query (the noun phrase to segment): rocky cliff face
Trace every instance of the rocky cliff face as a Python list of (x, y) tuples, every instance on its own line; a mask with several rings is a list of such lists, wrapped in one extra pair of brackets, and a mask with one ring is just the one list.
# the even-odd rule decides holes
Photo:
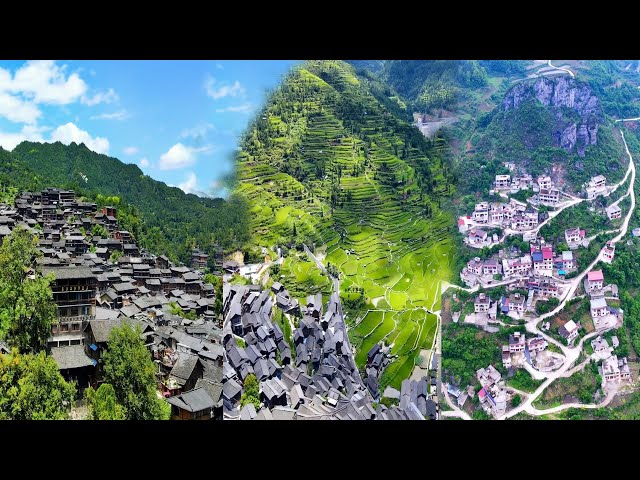
[[(551, 78), (542, 77), (532, 82), (524, 82), (516, 84), (505, 96), (502, 103), (502, 108), (507, 111), (517, 109), (525, 101), (534, 98), (543, 105), (554, 110), (557, 120), (557, 124), (554, 130), (554, 142), (559, 146), (570, 152), (576, 150), (579, 156), (584, 156), (586, 147), (597, 143), (597, 137), (599, 121), (602, 117), (602, 110), (599, 100), (592, 92), (589, 86), (579, 83), (574, 79), (569, 77)], [(566, 115), (565, 109), (573, 110), (577, 115)]]

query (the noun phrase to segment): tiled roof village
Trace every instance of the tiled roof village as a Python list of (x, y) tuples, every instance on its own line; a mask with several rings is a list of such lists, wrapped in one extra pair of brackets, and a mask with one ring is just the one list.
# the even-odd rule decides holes
[[(267, 291), (259, 285), (223, 285), (223, 308), (224, 316), (223, 339), (225, 354), (223, 387), (224, 418), (247, 420), (309, 420), (313, 419), (334, 420), (370, 420), (377, 419), (412, 420), (437, 419), (436, 403), (429, 398), (428, 378), (403, 381), (399, 404), (388, 408), (382, 404), (376, 405), (380, 397), (378, 379), (388, 360), (383, 346), (377, 344), (368, 352), (367, 375), (363, 379), (357, 368), (347, 334), (338, 297), (333, 293), (325, 306), (320, 295), (310, 295), (304, 305), (300, 305), (278, 281)], [(249, 403), (241, 407), (244, 381), (249, 374), (255, 374), (260, 386), (260, 409)], [(297, 318), (298, 327), (291, 323), (291, 339), (287, 337), (275, 319), (277, 309), (281, 310), (285, 323)]]
[[(77, 381), (80, 392), (89, 385), (95, 385), (101, 380), (101, 355), (106, 346), (112, 328), (126, 322), (139, 325), (146, 344), (157, 366), (156, 376), (159, 389), (172, 407), (172, 419), (222, 419), (222, 388), (223, 348), (221, 344), (221, 318), (216, 318), (213, 309), (215, 297), (213, 285), (203, 282), (203, 273), (185, 266), (176, 266), (164, 256), (155, 256), (139, 248), (130, 233), (119, 228), (116, 208), (108, 206), (99, 209), (96, 203), (80, 201), (73, 191), (48, 188), (39, 192), (24, 192), (16, 198), (13, 206), (0, 204), (0, 241), (19, 225), (38, 235), (38, 245), (43, 254), (38, 260), (44, 274), (52, 273), (56, 276), (52, 286), (54, 301), (58, 307), (58, 322), (53, 326), (48, 346), (64, 377)], [(206, 266), (207, 255), (199, 250), (194, 250), (191, 264), (199, 268)], [(195, 312), (195, 321), (171, 313), (173, 301), (186, 313)], [(109, 234), (109, 238), (90, 236), (94, 225), (102, 225)], [(116, 251), (123, 253), (115, 264), (110, 261), (111, 254)]]

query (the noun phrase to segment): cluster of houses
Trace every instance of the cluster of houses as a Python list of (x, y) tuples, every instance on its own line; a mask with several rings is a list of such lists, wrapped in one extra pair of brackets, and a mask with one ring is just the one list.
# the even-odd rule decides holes
[[(584, 290), (590, 298), (590, 314), (595, 331), (603, 331), (618, 327), (622, 325), (624, 314), (622, 309), (612, 307), (607, 304), (606, 295), (616, 299), (618, 298), (618, 288), (616, 284), (604, 285), (604, 276), (602, 270), (593, 270), (588, 272), (584, 282)], [(569, 343), (578, 337), (581, 323), (570, 320), (563, 325), (559, 327), (558, 333)]]
[[(514, 199), (510, 199), (509, 203), (491, 202), (481, 202), (476, 204), (470, 218), (473, 222), (486, 225), (490, 227), (505, 228), (511, 228), (512, 230), (521, 231), (534, 229), (538, 226), (539, 218), (538, 212), (525, 204)], [(459, 224), (459, 228), (464, 230), (466, 223)]]
[[(493, 185), (493, 189), (489, 191), (491, 195), (495, 192), (505, 192), (516, 193), (521, 190), (528, 190), (534, 188), (535, 183), (531, 175), (525, 173), (520, 175), (501, 174), (496, 176)], [(513, 173), (516, 169), (515, 164), (510, 162), (505, 162), (505, 167), (509, 169)]]
[[(362, 379), (354, 359), (337, 294), (332, 294), (327, 304), (323, 305), (321, 295), (310, 295), (302, 306), (295, 302), (281, 284), (276, 281), (269, 290), (264, 290), (258, 285), (232, 285), (226, 282), (223, 287), (223, 310), (224, 314), (223, 341), (225, 353), (223, 388), (224, 419), (257, 420), (284, 419), (290, 420), (317, 419), (365, 420), (380, 419), (416, 419), (435, 418), (435, 403), (427, 399), (427, 380), (408, 385), (408, 392), (398, 406), (387, 407), (381, 404), (374, 408), (374, 403), (379, 397), (378, 373), (387, 361), (387, 355), (380, 347), (372, 349), (368, 354), (366, 379)], [(245, 381), (252, 373), (259, 383), (259, 407), (252, 403), (242, 404)], [(275, 312), (285, 322), (289, 322), (291, 334), (288, 338), (274, 316)]]
[(475, 390), (473, 386), (469, 384), (465, 389), (461, 388), (447, 382), (446, 387), (448, 395), (454, 400), (459, 408), (463, 408), (466, 403), (468, 399), (473, 399), (475, 396)]
[(614, 352), (619, 345), (619, 339), (615, 336), (611, 337), (612, 346), (609, 346), (608, 340), (599, 335), (598, 337), (590, 342), (593, 350), (593, 356), (601, 360), (598, 370), (602, 378), (602, 386), (605, 390), (612, 384), (618, 384), (623, 381), (631, 381), (632, 377), (627, 358), (623, 357), (619, 358)]
[(590, 296), (590, 312), (593, 323), (596, 330), (601, 330), (613, 328), (619, 324), (622, 324), (623, 318), (623, 312), (621, 309), (608, 306), (605, 298), (607, 295), (613, 298), (618, 298), (618, 288), (616, 284), (604, 285), (604, 276), (602, 270), (591, 270), (587, 275), (584, 285), (585, 292)]
[(612, 355), (604, 360), (599, 368), (599, 372), (603, 380), (603, 387), (605, 387), (607, 383), (618, 383), (621, 381), (627, 381), (631, 380), (631, 374), (627, 358), (625, 357), (619, 358), (615, 355)]
[(476, 376), (482, 387), (478, 394), (480, 404), (484, 411), (496, 418), (502, 416), (506, 412), (507, 402), (507, 393), (499, 371), (491, 364), (486, 368), (477, 370)]
[(510, 335), (508, 344), (502, 346), (502, 358), (503, 366), (508, 369), (514, 366), (521, 366), (525, 360), (532, 365), (535, 358), (538, 353), (544, 351), (548, 346), (548, 342), (540, 335), (526, 339), (526, 334), (520, 332), (516, 332)]
[[(40, 192), (25, 192), (16, 197), (14, 206), (0, 205), (0, 236), (6, 236), (19, 225), (38, 236), (38, 247), (43, 255), (37, 260), (43, 274), (53, 274), (55, 279), (52, 284), (53, 301), (57, 306), (57, 321), (52, 327), (48, 348), (64, 377), (77, 382), (80, 393), (89, 385), (96, 387), (102, 380), (102, 354), (108, 347), (109, 336), (113, 328), (127, 323), (139, 326), (146, 345), (157, 366), (156, 376), (158, 388), (172, 407), (172, 417), (179, 419), (222, 419), (222, 368), (223, 356), (221, 324), (214, 311), (215, 294), (213, 285), (204, 282), (202, 272), (175, 265), (164, 256), (159, 257), (139, 249), (130, 233), (119, 228), (116, 208), (107, 206), (99, 209), (96, 203), (79, 201), (73, 191), (48, 188)], [(109, 234), (108, 238), (90, 235), (95, 225), (101, 225)], [(115, 263), (109, 259), (115, 250), (123, 255)], [(194, 255), (201, 263), (207, 258), (198, 250)]]

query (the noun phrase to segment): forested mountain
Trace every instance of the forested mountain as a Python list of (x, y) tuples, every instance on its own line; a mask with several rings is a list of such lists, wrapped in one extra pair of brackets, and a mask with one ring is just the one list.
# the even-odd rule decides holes
[(92, 199), (118, 196), (122, 201), (120, 222), (135, 233), (139, 243), (153, 252), (165, 253), (172, 259), (187, 262), (190, 257), (190, 248), (197, 246), (213, 253), (216, 245), (225, 250), (236, 248), (246, 241), (248, 232), (244, 228), (246, 210), (241, 199), (233, 197), (228, 201), (221, 199), (202, 198), (155, 180), (146, 175), (135, 165), (123, 163), (115, 158), (93, 152), (83, 144), (42, 143), (22, 142), (11, 153), (0, 147), (0, 185), (6, 194), (9, 187), (14, 192), (54, 186), (73, 189)]
[[(426, 311), (438, 309), (440, 280), (448, 279), (451, 217), (439, 208), (440, 200), (453, 194), (452, 177), (442, 139), (426, 140), (410, 121), (410, 112), (389, 86), (372, 74), (358, 75), (353, 67), (341, 61), (315, 61), (305, 63), (291, 73), (271, 96), (266, 106), (246, 133), (238, 159), (239, 193), (249, 200), (252, 235), (249, 260), (261, 257), (261, 247), (273, 252), (277, 246), (316, 246), (316, 254), (329, 266), (341, 272), (341, 296), (350, 321), (363, 320), (349, 332), (358, 353), (356, 359), (362, 365), (369, 348), (383, 337), (399, 357), (385, 372), (381, 383), (397, 385), (411, 372), (417, 352), (422, 348), (430, 348), (435, 330), (435, 317)], [(331, 284), (304, 255), (295, 256), (291, 248), (277, 276), (294, 295), (303, 298), (314, 292), (329, 293)]]
[(460, 96), (464, 94), (465, 89), (474, 88), (480, 88), (486, 85), (488, 80), (487, 72), (479, 61), (463, 60), (400, 60), (386, 62), (382, 76), (388, 84), (398, 92), (416, 110), (426, 112), (434, 108), (450, 108), (460, 101)]
[(612, 127), (614, 123), (605, 116), (600, 98), (586, 82), (565, 76), (558, 78), (539, 78), (535, 80), (517, 83), (507, 91), (499, 106), (478, 121), (477, 129), (467, 149), (467, 155), (459, 161), (459, 176), (461, 189), (465, 192), (483, 191), (497, 173), (506, 173), (503, 163), (508, 161), (524, 166), (529, 173), (535, 176), (554, 172), (576, 190), (593, 176), (604, 173), (612, 180), (618, 179), (624, 174), (626, 162), (622, 145)]

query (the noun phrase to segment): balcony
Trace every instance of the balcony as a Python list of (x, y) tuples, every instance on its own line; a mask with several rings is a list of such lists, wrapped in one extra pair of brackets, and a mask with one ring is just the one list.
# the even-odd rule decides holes
[(67, 316), (59, 317), (58, 320), (59, 323), (64, 323), (83, 322), (87, 322), (95, 319), (95, 315), (78, 315), (74, 316)]

